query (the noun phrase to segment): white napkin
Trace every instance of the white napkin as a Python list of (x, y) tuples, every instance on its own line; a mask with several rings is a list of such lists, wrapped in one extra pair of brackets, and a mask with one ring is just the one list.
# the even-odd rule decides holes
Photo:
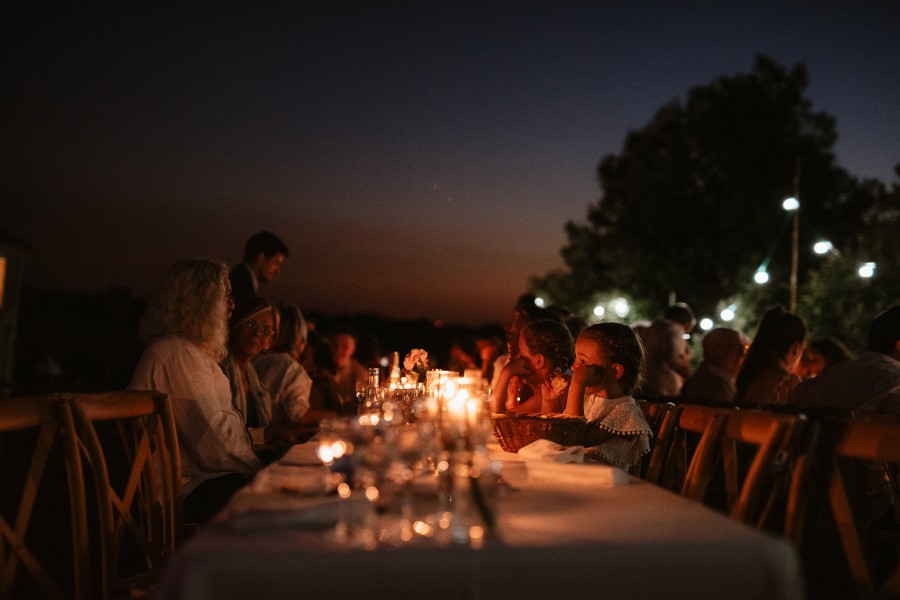
[(308, 442), (303, 444), (296, 444), (290, 447), (278, 461), (279, 465), (312, 466), (319, 466), (323, 464), (316, 454), (317, 448), (317, 444)]
[(343, 513), (343, 518), (359, 521), (367, 508), (365, 498), (342, 499), (334, 496), (312, 498), (308, 497), (295, 497), (290, 500), (277, 503), (269, 501), (241, 507), (233, 506), (218, 516), (218, 521), (232, 528), (266, 534), (274, 530), (282, 531), (293, 528), (304, 529), (322, 529), (332, 527), (337, 523)]
[(533, 461), (563, 463), (580, 463), (584, 462), (585, 446), (572, 446), (566, 447), (545, 439), (540, 439), (519, 449), (518, 455), (524, 458), (529, 462)]
[(613, 487), (628, 484), (631, 478), (624, 470), (612, 466), (592, 463), (584, 464), (561, 464), (538, 461), (528, 462), (528, 480), (532, 482), (538, 482), (554, 484), (579, 485), (594, 487)]
[(260, 471), (248, 485), (247, 489), (252, 492), (263, 493), (278, 491), (304, 495), (322, 495), (334, 489), (335, 485), (329, 469), (323, 465), (313, 466), (284, 466), (279, 464), (270, 466)]

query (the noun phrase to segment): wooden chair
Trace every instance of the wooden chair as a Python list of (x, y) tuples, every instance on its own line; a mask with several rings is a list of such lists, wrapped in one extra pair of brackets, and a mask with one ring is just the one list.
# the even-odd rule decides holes
[[(101, 394), (71, 395), (69, 403), (84, 460), (97, 496), (100, 539), (101, 597), (106, 598), (128, 591), (130, 595), (151, 592), (160, 569), (179, 544), (183, 535), (180, 458), (170, 400), (167, 395), (148, 391), (118, 391)], [(127, 564), (130, 556), (135, 564)]]
[(697, 450), (717, 440), (724, 418), (723, 412), (717, 408), (698, 405), (682, 404), (667, 412), (660, 426), (659, 436), (650, 456), (646, 479), (651, 482), (678, 493), (683, 493), (685, 486), (689, 484), (689, 471)]
[[(826, 468), (825, 491), (828, 505), (833, 516), (848, 571), (860, 597), (900, 597), (900, 570), (897, 563), (900, 535), (896, 511), (884, 513), (886, 519), (876, 520), (868, 501), (873, 496), (864, 476), (867, 468), (876, 475), (881, 471), (883, 483), (888, 484), (900, 465), (900, 423), (894, 419), (882, 420), (869, 419), (845, 421), (836, 419), (826, 422), (819, 454)], [(883, 552), (878, 555), (879, 560), (889, 559), (889, 564), (876, 564), (875, 550), (880, 541)], [(897, 492), (893, 485), (889, 485), (887, 491)], [(898, 498), (893, 497), (895, 511)]]
[(643, 413), (653, 433), (650, 443), (651, 453), (645, 456), (632, 468), (631, 473), (636, 476), (646, 479), (649, 469), (650, 462), (653, 452), (657, 445), (662, 444), (666, 447), (671, 443), (670, 437), (667, 435), (663, 440), (660, 436), (662, 427), (666, 417), (670, 412), (676, 410), (676, 405), (671, 402), (659, 402), (647, 400), (638, 400), (637, 402)]
[[(783, 415), (702, 405), (681, 404), (667, 414), (660, 428), (659, 438), (651, 456), (646, 479), (682, 495), (702, 502), (756, 527), (770, 529), (783, 533), (788, 523), (796, 527), (800, 509), (790, 504), (790, 510), (799, 511), (786, 517), (792, 497), (790, 492), (793, 470), (805, 433), (806, 418), (798, 415)], [(793, 499), (798, 502), (801, 497), (799, 492)]]
[[(673, 446), (676, 426), (680, 418), (681, 407), (673, 404), (661, 417), (658, 428), (655, 432), (655, 438), (647, 462), (647, 467), (643, 474), (644, 479), (657, 485), (663, 485), (663, 479), (666, 462)], [(668, 488), (673, 489), (671, 483)]]
[(806, 429), (807, 419), (801, 415), (784, 415), (748, 410), (724, 409), (720, 412), (721, 426), (717, 428), (710, 426), (701, 440), (688, 470), (682, 490), (683, 496), (707, 502), (711, 483), (717, 475), (721, 476), (724, 492), (718, 507), (734, 518), (759, 528), (766, 528), (783, 532), (792, 472)]
[[(90, 564), (86, 503), (78, 451), (71, 431), (60, 427), (59, 419), (65, 403), (56, 396), (41, 396), (0, 400), (0, 434), (3, 490), (0, 494), (4, 502), (0, 514), (0, 598), (24, 597), (71, 598), (84, 599), (91, 598)], [(60, 572), (59, 553), (66, 536), (57, 528), (62, 521), (57, 521), (59, 502), (62, 490), (67, 490), (71, 545), (64, 550), (72, 556), (71, 576)], [(52, 505), (48, 515), (35, 518), (36, 508), (46, 498)], [(55, 461), (61, 454), (65, 475), (54, 470)], [(43, 540), (39, 534), (42, 530), (48, 533)]]

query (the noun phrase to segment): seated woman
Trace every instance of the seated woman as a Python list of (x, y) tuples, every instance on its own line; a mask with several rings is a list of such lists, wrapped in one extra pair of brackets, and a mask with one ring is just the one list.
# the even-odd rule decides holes
[(149, 302), (139, 328), (141, 338), (148, 343), (135, 369), (128, 389), (161, 391), (171, 396), (180, 448), (184, 495), (183, 506), (185, 521), (195, 523), (205, 521), (222, 507), (231, 495), (244, 485), (262, 465), (252, 449), (242, 416), (232, 405), (229, 382), (217, 364), (226, 354), (227, 322), (233, 306), (227, 266), (200, 258), (176, 261), (168, 270), (157, 292)]
[(568, 390), (565, 414), (573, 417), (584, 416), (589, 425), (585, 434), (586, 458), (628, 469), (637, 463), (643, 455), (649, 452), (649, 442), (652, 432), (640, 408), (632, 396), (641, 384), (645, 361), (643, 348), (636, 332), (626, 325), (618, 323), (600, 323), (584, 328), (576, 342), (571, 385)]
[[(563, 323), (553, 320), (538, 320), (522, 328), (518, 342), (519, 356), (506, 364), (500, 372), (493, 395), (492, 408), (493, 412), (560, 413), (565, 407), (569, 376), (568, 372), (574, 356), (574, 345), (571, 334)], [(529, 387), (532, 394), (522, 402), (516, 381)]]
[(295, 424), (275, 423), (272, 417), (272, 403), (268, 391), (260, 382), (252, 363), (253, 359), (268, 348), (278, 331), (280, 314), (274, 304), (260, 297), (248, 297), (239, 301), (230, 320), (230, 332), (228, 344), (228, 353), (220, 365), (230, 384), (232, 404), (244, 417), (245, 425), (249, 432), (257, 451), (267, 458), (271, 458), (270, 452), (285, 444), (292, 444), (306, 439), (310, 433), (306, 428), (301, 428)]
[(307, 343), (307, 328), (305, 320), (298, 307), (290, 304), (283, 304), (278, 307), (280, 318), (280, 330), (274, 345), (269, 351), (258, 355), (252, 359), (252, 364), (261, 383), (268, 392), (271, 399), (271, 422), (277, 425), (288, 424), (317, 425), (324, 417), (333, 416), (336, 412), (311, 407), (310, 398), (312, 380), (304, 368), (298, 361)]
[(804, 320), (799, 315), (786, 311), (783, 306), (777, 305), (765, 311), (736, 380), (736, 391), (735, 402), (740, 406), (761, 407), (774, 404), (787, 404), (789, 396), (801, 379), (793, 373), (803, 354), (807, 330)]
[(315, 330), (309, 330), (308, 338), (299, 360), (312, 381), (310, 393), (310, 408), (334, 411), (343, 416), (351, 416), (356, 414), (357, 410), (355, 397), (342, 398), (335, 377), (335, 362), (333, 353), (327, 339)]
[(812, 339), (809, 341), (801, 359), (793, 372), (802, 380), (814, 378), (831, 365), (854, 358), (852, 354), (840, 340), (830, 336)]

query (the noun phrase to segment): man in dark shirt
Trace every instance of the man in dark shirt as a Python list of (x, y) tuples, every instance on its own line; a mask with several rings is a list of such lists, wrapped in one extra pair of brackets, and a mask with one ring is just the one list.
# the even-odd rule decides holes
[(284, 261), (289, 255), (289, 251), (285, 243), (269, 231), (260, 231), (249, 238), (244, 248), (243, 262), (232, 269), (229, 275), (233, 297), (239, 299), (257, 295), (257, 291), (260, 284), (269, 282), (279, 273)]

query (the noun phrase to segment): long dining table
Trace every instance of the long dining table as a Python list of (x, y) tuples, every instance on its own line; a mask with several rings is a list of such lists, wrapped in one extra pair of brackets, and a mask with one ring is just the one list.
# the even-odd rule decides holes
[(368, 549), (336, 540), (333, 529), (334, 507), (343, 501), (318, 489), (323, 467), (308, 463), (312, 448), (307, 444), (293, 448), (282, 460), (267, 467), (210, 523), (205, 526), (170, 559), (156, 597), (183, 600), (337, 598), (599, 598), (682, 598), (696, 600), (793, 600), (805, 598), (805, 585), (798, 555), (787, 541), (747, 526), (709, 508), (613, 468), (600, 465), (529, 462), (490, 443), (489, 455), (502, 474), (503, 488), (494, 501), (497, 534), (478, 547), (420, 540), (409, 543), (382, 544)]

